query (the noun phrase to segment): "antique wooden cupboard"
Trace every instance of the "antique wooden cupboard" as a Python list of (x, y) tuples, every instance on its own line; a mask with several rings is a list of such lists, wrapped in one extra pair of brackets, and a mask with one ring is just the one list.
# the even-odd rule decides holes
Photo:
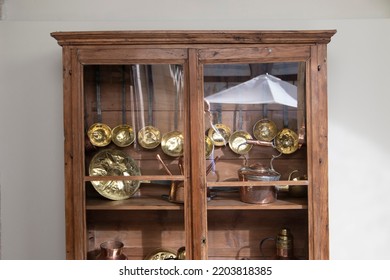
[[(294, 255), (300, 259), (329, 259), (328, 224), (327, 97), (327, 46), (336, 30), (308, 31), (133, 31), (55, 32), (51, 34), (63, 49), (64, 127), (66, 209), (66, 255), (68, 259), (94, 259), (102, 242), (109, 240), (118, 240), (124, 243), (124, 251), (129, 259), (143, 259), (155, 250), (176, 250), (185, 245), (187, 259), (259, 259), (272, 257), (275, 245), (270, 242), (265, 243), (265, 257), (260, 252), (259, 245), (262, 239), (276, 235), (281, 227), (289, 227), (294, 237)], [(215, 131), (217, 125), (230, 129), (230, 133), (241, 131), (253, 137), (255, 124), (261, 119), (271, 119), (279, 129), (288, 128), (300, 135), (299, 149), (290, 154), (277, 151), (274, 140), (268, 140), (272, 145), (247, 145), (247, 151), (240, 153), (234, 150), (228, 140), (210, 143), (209, 131)], [(238, 170), (245, 164), (259, 163), (269, 167), (273, 157), (272, 166), (280, 175), (280, 180), (268, 182), (258, 181), (249, 183), (256, 186), (274, 186), (278, 189), (277, 202), (264, 204), (242, 202), (239, 189), (250, 184), (238, 180)], [(250, 97), (239, 86), (261, 75), (271, 75), (296, 87), (295, 106), (287, 105), (280, 101), (277, 92), (271, 101), (249, 101)], [(87, 136), (88, 130), (95, 123), (103, 123), (112, 128), (125, 123), (131, 126), (134, 142), (121, 148), (112, 141), (106, 146), (93, 146)], [(127, 199), (111, 199), (96, 191), (95, 185), (111, 188), (131, 187), (133, 192)], [(230, 95), (236, 102), (208, 102), (207, 98), (236, 85), (239, 91)], [(155, 130), (156, 144), (146, 143), (139, 132), (147, 127)], [(183, 203), (171, 200), (172, 183), (182, 185)], [(173, 141), (184, 141), (171, 150), (165, 137), (173, 132), (181, 136)], [(101, 173), (91, 172), (95, 156), (108, 151), (99, 161)], [(292, 186), (299, 186), (305, 190), (303, 197), (292, 196), (288, 191)], [(117, 161), (111, 151), (119, 151), (123, 157)], [(123, 160), (132, 162), (132, 166), (119, 164)], [(260, 90), (254, 98), (263, 98)], [(292, 174), (301, 176), (291, 181)]]

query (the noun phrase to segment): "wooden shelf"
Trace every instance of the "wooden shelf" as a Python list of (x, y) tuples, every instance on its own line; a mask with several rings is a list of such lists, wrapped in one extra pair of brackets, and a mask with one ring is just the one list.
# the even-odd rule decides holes
[[(143, 188), (142, 194), (138, 193), (135, 196), (125, 200), (113, 201), (103, 198), (98, 197), (87, 199), (86, 206), (86, 210), (183, 210), (185, 205), (171, 202), (162, 197), (168, 194), (167, 188)], [(307, 200), (303, 198), (295, 198), (283, 197), (277, 200), (276, 202), (268, 204), (251, 204), (240, 201), (238, 192), (218, 192), (218, 194), (210, 200), (208, 201), (207, 210), (280, 210), (303, 209), (307, 209)]]

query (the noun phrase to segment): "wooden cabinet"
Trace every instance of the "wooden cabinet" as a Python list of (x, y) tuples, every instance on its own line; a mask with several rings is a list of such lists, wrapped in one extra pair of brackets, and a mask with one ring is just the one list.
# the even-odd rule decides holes
[[(99, 245), (106, 240), (123, 241), (125, 253), (129, 259), (143, 259), (158, 248), (176, 250), (185, 245), (187, 259), (260, 259), (274, 257), (275, 245), (271, 242), (264, 242), (264, 255), (260, 254), (259, 245), (264, 238), (276, 236), (280, 229), (286, 227), (290, 229), (294, 238), (294, 255), (300, 259), (329, 259), (328, 224), (327, 94), (327, 70), (326, 51), (334, 30), (315, 31), (121, 31), (99, 32), (55, 32), (51, 34), (63, 48), (66, 217), (66, 239), (67, 259), (93, 259), (99, 251)], [(262, 141), (261, 145), (247, 144), (246, 136), (256, 140), (256, 123), (263, 119), (273, 120), (279, 133), (285, 127), (299, 136), (299, 147), (293, 152), (280, 152), (275, 140)], [(123, 147), (117, 145), (113, 140), (106, 146), (92, 146), (87, 131), (96, 123), (108, 125), (112, 134), (114, 127), (125, 123), (131, 126), (134, 141)], [(239, 181), (238, 171), (245, 165), (260, 164), (270, 168), (272, 158), (272, 168), (280, 174), (279, 180), (265, 181)], [(277, 191), (277, 200), (267, 204), (243, 202), (239, 191), (248, 186), (265, 189), (272, 185)], [(281, 79), (273, 85), (254, 86), (255, 94), (248, 84), (261, 76)], [(283, 81), (294, 86), (295, 92), (282, 97), (278, 88)], [(228, 143), (238, 130), (245, 135), (240, 144)], [(296, 197), (291, 194), (292, 186), (303, 189), (303, 195)], [(222, 132), (221, 127), (230, 129), (230, 136), (222, 141)], [(276, 90), (273, 96), (265, 96), (264, 90)], [(131, 195), (125, 199), (121, 196), (123, 192)], [(146, 126), (150, 130), (142, 134)]]

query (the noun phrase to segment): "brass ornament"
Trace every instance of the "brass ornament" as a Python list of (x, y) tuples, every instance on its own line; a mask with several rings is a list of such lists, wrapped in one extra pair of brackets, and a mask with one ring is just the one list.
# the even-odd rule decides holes
[(252, 148), (252, 144), (248, 144), (247, 141), (252, 139), (252, 137), (248, 132), (239, 130), (241, 131), (236, 131), (230, 136), (229, 141), (229, 145), (232, 151), (238, 154), (243, 155), (248, 153), (251, 149)]
[[(108, 149), (97, 152), (92, 159), (89, 165), (89, 176), (137, 176), (141, 175), (140, 169), (132, 158), (120, 150), (111, 149)], [(123, 181), (119, 180), (117, 181), (91, 181), (92, 184), (97, 192), (101, 195), (112, 200), (121, 200), (131, 198), (138, 189), (140, 185), (140, 181), (132, 180)]]
[(298, 140), (299, 140), (298, 136), (293, 130), (286, 128), (284, 128), (277, 134), (274, 140), (275, 148), (281, 153), (285, 154), (289, 154), (293, 153), (298, 149), (299, 145)]
[(156, 127), (152, 126), (144, 126), (138, 133), (138, 141), (140, 145), (144, 148), (149, 149), (153, 149), (157, 147), (161, 142), (161, 134), (159, 130)]
[(262, 119), (258, 121), (254, 124), (253, 131), (253, 135), (257, 140), (266, 141), (271, 141), (274, 139), (278, 132), (276, 124), (272, 121), (268, 119)]
[(205, 153), (207, 159), (212, 153), (214, 149), (214, 145), (210, 137), (206, 135), (205, 138)]
[(114, 127), (112, 131), (112, 142), (118, 146), (119, 147), (126, 147), (130, 145), (134, 142), (135, 138), (135, 136), (134, 131), (132, 127), (128, 125), (121, 125)]
[(145, 260), (172, 260), (177, 258), (176, 252), (175, 252), (172, 250), (164, 248), (159, 248), (155, 250), (154, 250), (145, 257)]
[(101, 123), (95, 123), (89, 127), (87, 134), (89, 139), (93, 146), (102, 147), (106, 146), (111, 143), (112, 137), (112, 133), (111, 129), (108, 125)]
[(229, 139), (231, 135), (231, 129), (227, 126), (223, 124), (216, 124), (212, 126), (214, 127), (209, 128), (208, 132), (208, 136), (211, 140), (215, 146), (225, 146), (229, 141)]
[(172, 131), (163, 135), (161, 142), (161, 147), (163, 152), (168, 155), (174, 157), (178, 157), (183, 155), (184, 149), (184, 138), (182, 133), (178, 131)]

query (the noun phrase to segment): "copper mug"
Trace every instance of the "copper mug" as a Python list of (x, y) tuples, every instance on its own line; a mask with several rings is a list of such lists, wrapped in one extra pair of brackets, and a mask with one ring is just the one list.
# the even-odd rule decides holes
[(288, 260), (295, 259), (294, 254), (293, 236), (288, 228), (282, 228), (279, 232), (276, 237), (268, 237), (261, 240), (260, 245), (260, 252), (263, 257), (265, 257), (263, 250), (263, 246), (265, 242), (270, 240), (275, 242), (276, 256), (274, 257), (278, 260)]

